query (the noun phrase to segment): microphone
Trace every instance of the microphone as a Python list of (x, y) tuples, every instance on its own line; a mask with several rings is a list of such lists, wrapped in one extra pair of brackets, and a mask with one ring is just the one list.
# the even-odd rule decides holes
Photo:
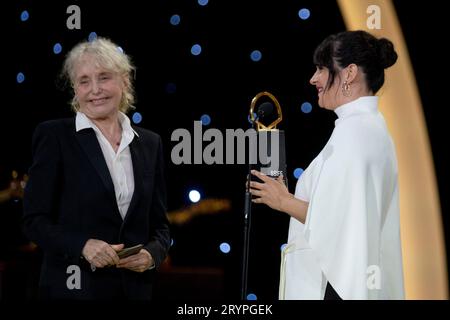
[(257, 113), (258, 119), (262, 119), (267, 116), (273, 113), (274, 106), (272, 103), (267, 101), (267, 102), (262, 103), (259, 107)]

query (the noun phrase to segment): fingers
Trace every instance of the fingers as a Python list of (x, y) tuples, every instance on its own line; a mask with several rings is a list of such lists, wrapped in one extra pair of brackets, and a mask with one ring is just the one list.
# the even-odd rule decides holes
[(104, 261), (99, 257), (95, 257), (90, 261), (91, 265), (93, 265), (98, 268), (101, 268), (105, 266), (106, 261)]
[(287, 180), (286, 182), (283, 175), (279, 175), (276, 180), (283, 188), (283, 189), (286, 188), (287, 190)]
[(260, 203), (264, 204), (265, 203), (263, 199), (264, 198), (256, 198), (251, 200), (253, 201), (251, 202), (256, 203)]
[(267, 182), (268, 182), (272, 179), (268, 177), (260, 172), (256, 170), (251, 170), (251, 173), (262, 180), (262, 181)]
[(112, 249), (116, 251), (116, 252), (122, 250), (124, 248), (124, 244), (112, 244), (114, 245), (110, 245)]
[(141, 265), (139, 266), (127, 267), (127, 269), (128, 269), (135, 272), (143, 272), (148, 269)]
[[(267, 188), (266, 183), (263, 183), (252, 181), (250, 183), (250, 191), (253, 196), (256, 196), (260, 198), (256, 199), (252, 199), (252, 202), (257, 203), (264, 203), (261, 197), (263, 197), (263, 193), (266, 189)], [(258, 177), (263, 176), (264, 178), (268, 178), (259, 172), (255, 170), (252, 170), (252, 174), (253, 174)]]
[(284, 184), (284, 180), (283, 177), (284, 179), (283, 175), (280, 174), (277, 178), (278, 179), (276, 179), (279, 183)]
[(152, 261), (147, 254), (141, 252), (139, 253), (131, 256), (120, 260), (119, 264), (117, 264), (118, 269), (119, 268), (126, 268), (133, 271), (138, 272), (142, 272), (148, 269), (149, 266), (151, 265)]
[(262, 197), (263, 195), (263, 191), (262, 191), (255, 189), (250, 189), (250, 191), (253, 196)]
[(106, 261), (106, 266), (110, 265), (114, 265), (118, 263), (119, 262), (119, 258), (116, 252), (110, 245), (105, 242), (103, 242), (97, 252), (96, 256), (100, 257), (103, 261)]
[(114, 265), (118, 264), (120, 260), (118, 254), (116, 253), (124, 248), (124, 244), (117, 244), (115, 245), (110, 245), (106, 252), (112, 262), (111, 264)]
[(110, 265), (114, 265), (119, 262), (118, 256), (116, 260), (110, 253), (104, 252), (100, 252), (96, 254), (91, 260), (97, 268), (98, 267), (105, 267)]
[(120, 262), (118, 261), (120, 260), (118, 256), (116, 251), (110, 246), (108, 247), (110, 248), (106, 248), (106, 252), (105, 253), (107, 257), (108, 261), (110, 265), (115, 265)]
[(118, 265), (123, 265), (134, 262), (134, 261), (139, 260), (139, 254), (135, 254), (133, 255), (132, 255), (128, 257), (121, 259), (119, 261)]
[(108, 259), (103, 256), (98, 255), (93, 258), (91, 262), (95, 267), (102, 268), (108, 266), (110, 264), (108, 260)]
[[(114, 265), (119, 262), (119, 258), (114, 248), (104, 241), (96, 239), (89, 239), (83, 249), (83, 254), (88, 261), (97, 267), (104, 267), (110, 265)], [(115, 248), (119, 248), (124, 245), (112, 245), (116, 247)]]
[(247, 181), (246, 185), (246, 189), (248, 185), (250, 189), (251, 192), (253, 188), (254, 189), (260, 190), (263, 189), (265, 184), (263, 183), (256, 182), (254, 181), (250, 181), (249, 186)]
[(260, 190), (264, 189), (265, 184), (263, 183), (256, 182), (252, 181), (251, 183), (250, 181), (250, 188), (251, 188), (255, 189)]
[[(264, 193), (266, 189), (266, 185), (264, 183), (252, 182), (250, 184), (250, 192), (253, 196), (260, 197), (260, 198), (264, 196)], [(253, 201), (253, 202), (258, 203), (260, 202), (257, 202)]]

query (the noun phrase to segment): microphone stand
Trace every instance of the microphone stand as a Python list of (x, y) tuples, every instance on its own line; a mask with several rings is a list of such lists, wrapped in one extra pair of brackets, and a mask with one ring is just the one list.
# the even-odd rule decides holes
[[(241, 300), (246, 300), (247, 290), (248, 269), (249, 251), (250, 234), (251, 226), (251, 218), (252, 200), (252, 196), (250, 192), (251, 171), (250, 150), (249, 153), (249, 159), (247, 179), (245, 195), (244, 216), (244, 229), (243, 252), (242, 277), (241, 290)], [(252, 129), (255, 130), (255, 124), (256, 118), (252, 122)]]

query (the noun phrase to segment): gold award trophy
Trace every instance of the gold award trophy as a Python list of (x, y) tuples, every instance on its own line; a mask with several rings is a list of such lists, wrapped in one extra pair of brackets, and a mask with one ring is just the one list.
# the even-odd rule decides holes
[[(282, 112), (281, 107), (278, 101), (273, 94), (265, 91), (259, 93), (252, 99), (250, 109), (250, 117), (252, 122), (254, 121), (257, 125), (257, 131), (261, 131), (276, 130), (276, 125), (282, 121)], [(263, 97), (268, 97), (274, 104), (276, 108), (278, 116), (273, 122), (267, 125), (267, 126), (260, 122), (260, 119), (258, 118), (257, 117), (255, 121), (255, 115), (254, 111), (257, 101)]]
[[(250, 118), (252, 123), (256, 124), (256, 128), (258, 140), (259, 156), (258, 163), (255, 169), (260, 171), (265, 174), (276, 178), (281, 174), (282, 174), (286, 184), (286, 168), (285, 145), (285, 140), (284, 131), (276, 128), (278, 124), (282, 121), (282, 112), (280, 104), (274, 95), (265, 91), (257, 94), (252, 100), (250, 107)], [(266, 124), (263, 123), (264, 118), (270, 114), (264, 114), (264, 111), (273, 112), (273, 106), (275, 106), (276, 114), (276, 118), (272, 115), (270, 118), (270, 123)], [(269, 102), (265, 102), (257, 106), (258, 101), (262, 98), (271, 101)], [(268, 106), (270, 108), (264, 108), (264, 105)], [(261, 152), (261, 148), (265, 149)]]

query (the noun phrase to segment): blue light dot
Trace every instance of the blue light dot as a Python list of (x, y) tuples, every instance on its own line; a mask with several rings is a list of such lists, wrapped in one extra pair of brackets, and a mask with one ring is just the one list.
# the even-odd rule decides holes
[(303, 172), (304, 170), (301, 168), (296, 168), (293, 173), (293, 174), (296, 179), (300, 179), (299, 178)]
[(177, 14), (175, 14), (171, 16), (170, 20), (170, 24), (171, 24), (175, 26), (179, 24), (181, 19), (179, 15)]
[(142, 120), (142, 116), (139, 112), (135, 112), (132, 117), (132, 121), (136, 124), (139, 124)]
[(172, 237), (170, 246), (173, 246), (175, 242), (173, 238)]
[[(255, 113), (253, 113), (253, 118), (256, 122), (257, 118), (257, 114)], [(248, 121), (251, 125), (252, 124), (252, 120), (249, 114), (248, 117)]]
[(172, 94), (176, 92), (176, 88), (177, 88), (175, 83), (168, 83), (166, 86), (166, 92), (170, 94)]
[(199, 201), (201, 197), (200, 193), (196, 190), (191, 190), (189, 193), (189, 198), (191, 202), (195, 203)]
[(255, 50), (251, 52), (250, 57), (252, 61), (257, 62), (261, 60), (262, 56), (262, 55), (261, 51), (257, 50)]
[(22, 12), (20, 16), (21, 21), (27, 21), (29, 18), (29, 14), (27, 10), (26, 10), (22, 11)]
[(202, 50), (202, 47), (198, 44), (194, 44), (191, 48), (191, 54), (196, 56), (200, 54)]
[(91, 32), (88, 37), (88, 41), (91, 42), (97, 39), (97, 34), (95, 32)]
[(62, 49), (62, 47), (60, 43), (56, 43), (53, 47), (53, 50), (54, 54), (58, 54), (61, 53)]
[(203, 115), (202, 115), (200, 119), (202, 123), (202, 125), (207, 126), (211, 123), (211, 119), (209, 115), (205, 114)]
[(206, 6), (208, 4), (209, 0), (198, 0), (198, 4), (202, 6)]
[(310, 17), (310, 13), (309, 9), (303, 8), (299, 10), (298, 14), (300, 18), (300, 19), (305, 20), (309, 18)]
[(285, 243), (280, 246), (280, 250), (283, 251), (287, 244)]
[(21, 72), (19, 72), (16, 77), (17, 83), (20, 83), (24, 82), (25, 78), (25, 75)]
[(118, 52), (122, 53), (123, 55), (124, 51), (122, 48), (123, 47), (117, 46), (117, 48), (116, 48)]
[(251, 293), (247, 295), (247, 300), (253, 301), (257, 300), (257, 296), (255, 294)]
[(219, 247), (221, 252), (225, 253), (226, 254), (230, 252), (231, 248), (229, 244), (225, 242), (223, 243), (221, 243)]
[(304, 113), (310, 113), (312, 111), (312, 107), (311, 103), (307, 102), (303, 102), (305, 103), (302, 103), (301, 107), (301, 111)]

